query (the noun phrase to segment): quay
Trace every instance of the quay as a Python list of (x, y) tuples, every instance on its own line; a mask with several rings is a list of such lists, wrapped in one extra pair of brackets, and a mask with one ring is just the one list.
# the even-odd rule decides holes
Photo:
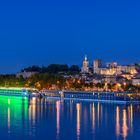
[(9, 87), (0, 87), (0, 96), (14, 96), (27, 97), (38, 96), (39, 94), (38, 90), (37, 90), (33, 88), (23, 88)]
[(94, 92), (76, 91), (59, 90), (53, 91), (55, 90), (50, 90), (38, 91), (37, 89), (31, 88), (22, 88), (4, 87), (0, 87), (0, 96), (12, 96), (29, 97), (35, 97), (48, 98), (57, 99), (74, 100), (94, 101), (106, 102), (122, 103), (136, 103), (140, 104), (140, 93), (121, 92)]
[(123, 103), (140, 103), (140, 94), (138, 93), (121, 92), (87, 92), (81, 91), (83, 92), (79, 91), (65, 91), (61, 90), (63, 91), (48, 91), (44, 92), (44, 95), (49, 98), (53, 98), (70, 99), (77, 100), (94, 101), (110, 102)]

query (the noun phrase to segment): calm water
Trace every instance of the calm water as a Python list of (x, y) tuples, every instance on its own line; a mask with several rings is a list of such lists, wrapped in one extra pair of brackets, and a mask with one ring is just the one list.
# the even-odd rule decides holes
[(102, 139), (111, 140), (138, 140), (140, 137), (140, 105), (120, 105), (95, 102), (69, 101), (70, 100), (64, 101), (56, 100), (38, 99), (34, 98), (30, 100), (17, 97), (10, 97), (12, 98), (4, 97), (0, 97), (0, 139), (10, 139), (14, 140), (18, 139), (30, 139), (61, 140), (104, 140)]

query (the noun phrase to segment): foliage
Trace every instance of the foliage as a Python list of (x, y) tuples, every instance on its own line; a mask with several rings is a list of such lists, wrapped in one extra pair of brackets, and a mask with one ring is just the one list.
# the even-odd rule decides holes
[(56, 74), (60, 73), (64, 73), (75, 74), (80, 72), (80, 70), (78, 66), (77, 65), (73, 65), (69, 67), (68, 65), (64, 64), (50, 64), (50, 65), (46, 67), (44, 65), (43, 67), (35, 66), (28, 67), (23, 69), (22, 72), (24, 71), (28, 72), (32, 72), (45, 73)]
[(1, 87), (5, 86), (10, 87), (18, 87), (16, 86), (21, 87), (23, 87), (25, 83), (25, 81), (22, 77), (18, 78), (17, 79), (15, 75), (0, 75), (0, 85)]
[(47, 74), (47, 73), (45, 74), (38, 74), (34, 75), (28, 79), (27, 78), (26, 85), (26, 86), (40, 88), (38, 89), (48, 88), (52, 86), (52, 85), (56, 85), (60, 88), (62, 88), (63, 84), (64, 84), (65, 80), (62, 76), (51, 74)]

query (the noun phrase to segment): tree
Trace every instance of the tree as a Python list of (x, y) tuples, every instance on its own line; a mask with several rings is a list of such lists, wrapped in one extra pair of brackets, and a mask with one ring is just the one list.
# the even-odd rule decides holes
[(76, 65), (72, 65), (69, 69), (70, 72), (73, 73), (79, 73), (80, 71), (79, 67)]
[(64, 64), (65, 65), (56, 64), (52, 64), (47, 67), (47, 72), (50, 73), (55, 73), (64, 72), (68, 72), (69, 68), (68, 65)]
[(104, 86), (104, 84), (102, 83), (97, 83), (96, 86), (98, 88), (103, 88)]
[(41, 72), (41, 68), (38, 66), (32, 66), (30, 67), (25, 68), (21, 71), (24, 72), (22, 71), (31, 72)]

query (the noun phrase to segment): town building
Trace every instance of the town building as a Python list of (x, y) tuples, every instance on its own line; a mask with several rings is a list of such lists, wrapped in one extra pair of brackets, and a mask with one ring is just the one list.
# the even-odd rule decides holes
[(94, 60), (93, 64), (93, 68), (94, 74), (100, 74), (100, 69), (102, 66), (102, 60), (98, 59)]
[(117, 77), (115, 76), (105, 76), (104, 79), (104, 83), (111, 84), (117, 83)]
[(137, 74), (132, 80), (132, 84), (136, 86), (140, 86), (140, 74)]
[[(135, 85), (140, 85), (140, 78), (136, 78), (136, 76), (139, 72), (140, 74), (140, 65), (136, 64), (130, 65), (118, 65), (118, 63), (116, 62), (112, 62), (106, 63), (106, 65), (104, 68), (102, 65), (102, 60), (100, 59), (96, 59), (93, 61), (93, 65), (92, 69), (89, 65), (89, 62), (87, 58), (87, 56), (85, 56), (83, 63), (83, 65), (81, 70), (82, 74), (82, 78), (84, 78), (86, 82), (87, 83), (91, 83), (91, 80), (93, 84), (101, 83), (114, 84), (118, 83), (122, 84), (126, 83), (129, 84), (131, 83)], [(89, 80), (89, 77), (91, 77), (93, 78)]]
[(106, 67), (109, 68), (115, 68), (119, 65), (118, 64), (117, 62), (110, 62), (106, 64)]
[(136, 66), (134, 65), (127, 65), (125, 66), (120, 66), (114, 67), (110, 66), (110, 68), (106, 67), (108, 68), (98, 68), (98, 71), (96, 71), (96, 74), (103, 75), (117, 75), (115, 76), (120, 75), (124, 73), (127, 73), (127, 77), (129, 73), (131, 77), (133, 77), (138, 73), (137, 70)]
[(132, 79), (132, 84), (136, 86), (140, 86), (140, 78), (136, 78)]
[(89, 73), (89, 62), (87, 57), (86, 55), (83, 61), (83, 65), (81, 71), (83, 73)]
[(38, 73), (39, 72), (34, 72), (22, 71), (24, 72), (17, 73), (16, 76), (17, 78), (22, 77), (25, 79), (26, 79)]

